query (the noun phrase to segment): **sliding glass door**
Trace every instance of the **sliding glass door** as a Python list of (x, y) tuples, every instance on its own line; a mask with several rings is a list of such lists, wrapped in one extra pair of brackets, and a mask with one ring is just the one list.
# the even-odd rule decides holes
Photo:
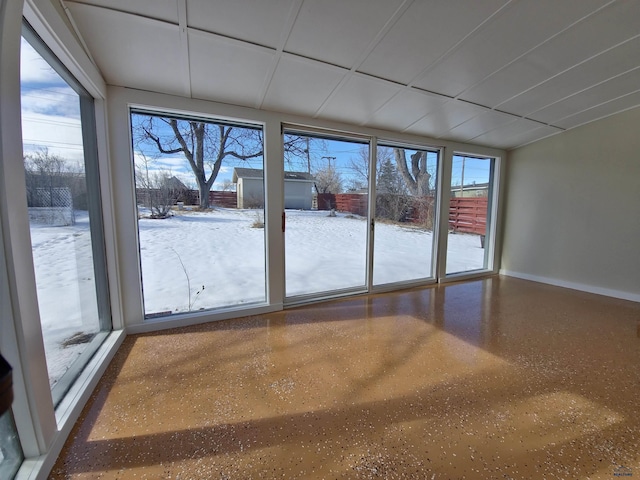
[(342, 137), (322, 136), (301, 132), (285, 131), (284, 140), (285, 155), (284, 172), (285, 242), (285, 273), (286, 297), (316, 297), (344, 292), (367, 291), (368, 196), (369, 142), (362, 140)]
[(377, 145), (377, 157), (375, 173), (376, 188), (375, 207), (375, 228), (373, 258), (373, 286), (401, 282), (411, 282), (434, 277), (433, 247), (436, 223), (437, 177), (439, 152), (435, 150), (418, 149), (409, 147), (381, 143)]
[(490, 235), (492, 218), (492, 203), (494, 184), (495, 158), (460, 155), (453, 155), (452, 173), (451, 177), (447, 248), (446, 259), (446, 275), (484, 270), (491, 268), (489, 254), (493, 240)]

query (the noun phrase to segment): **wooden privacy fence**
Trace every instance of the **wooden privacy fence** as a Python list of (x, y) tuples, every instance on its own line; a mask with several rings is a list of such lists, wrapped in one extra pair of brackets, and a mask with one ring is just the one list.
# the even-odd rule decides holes
[[(156, 204), (160, 204), (168, 198), (171, 204), (181, 202), (185, 205), (190, 205), (192, 206), (199, 205), (199, 193), (197, 190), (181, 189), (169, 189), (171, 190), (156, 189), (136, 188), (137, 204), (148, 205), (153, 201)], [(237, 208), (237, 199), (236, 192), (224, 191), (209, 191), (209, 197), (210, 205), (228, 208)]]
[(209, 201), (211, 206), (215, 206), (227, 208), (237, 208), (237, 196), (236, 192), (224, 191), (209, 191)]
[(329, 210), (334, 209), (338, 211), (347, 212), (358, 215), (365, 216), (367, 215), (367, 211), (368, 195), (364, 194), (343, 194), (321, 193), (317, 195), (317, 206), (318, 210)]
[[(471, 233), (485, 236), (488, 201), (487, 197), (474, 197), (472, 198), (450, 198), (449, 225), (450, 230), (463, 233)], [(340, 194), (324, 193), (317, 196), (318, 210), (328, 210), (333, 209), (343, 212), (366, 216), (367, 212), (368, 194)], [(430, 196), (425, 197), (407, 197), (401, 217), (393, 220), (408, 223), (428, 224), (429, 220), (434, 218), (434, 211), (435, 199)]]
[(480, 235), (485, 235), (486, 231), (486, 225), (488, 201), (487, 197), (461, 198), (451, 198), (449, 212), (449, 229), (455, 231), (465, 233), (472, 233)]

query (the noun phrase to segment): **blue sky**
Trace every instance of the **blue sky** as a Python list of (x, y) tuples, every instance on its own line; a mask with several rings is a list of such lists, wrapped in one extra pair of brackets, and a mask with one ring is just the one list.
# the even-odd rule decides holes
[(41, 148), (48, 148), (50, 153), (59, 155), (75, 163), (83, 160), (82, 137), (80, 121), (79, 100), (78, 96), (23, 38), (21, 48), (21, 82), (22, 124), (24, 151), (27, 154)]

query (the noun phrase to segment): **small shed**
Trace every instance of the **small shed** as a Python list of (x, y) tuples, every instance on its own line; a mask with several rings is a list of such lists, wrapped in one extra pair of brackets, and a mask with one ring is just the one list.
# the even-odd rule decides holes
[[(233, 181), (236, 185), (237, 204), (238, 208), (255, 208), (264, 206), (264, 174), (262, 169), (240, 168), (236, 167), (233, 173)], [(288, 209), (295, 209), (310, 210), (312, 207), (312, 192), (314, 181), (314, 176), (306, 172), (284, 172), (284, 207)]]

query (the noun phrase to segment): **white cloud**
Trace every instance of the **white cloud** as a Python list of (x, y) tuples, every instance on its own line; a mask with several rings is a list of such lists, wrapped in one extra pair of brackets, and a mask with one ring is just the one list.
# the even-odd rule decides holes
[(73, 161), (81, 161), (84, 159), (81, 127), (79, 120), (67, 117), (33, 113), (22, 116), (22, 128), (24, 152), (27, 154), (46, 147), (51, 154), (55, 154)]
[(79, 102), (78, 96), (68, 87), (25, 88), (23, 84), (23, 89), (21, 97), (22, 112), (23, 116), (33, 113), (55, 115), (80, 119)]
[(21, 77), (22, 82), (37, 83), (57, 83), (61, 82), (61, 78), (50, 66), (33, 48), (24, 38), (22, 38), (21, 47), (21, 61), (20, 63)]

